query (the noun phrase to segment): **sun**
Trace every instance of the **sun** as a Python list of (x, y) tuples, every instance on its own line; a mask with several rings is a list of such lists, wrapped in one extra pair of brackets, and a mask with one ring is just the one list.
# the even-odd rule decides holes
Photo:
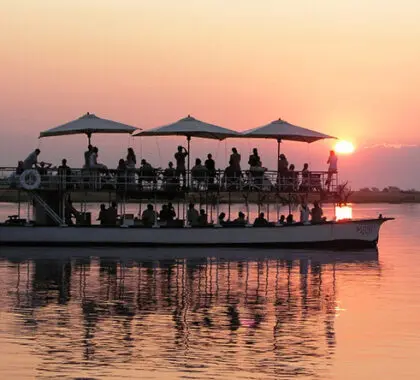
[(341, 140), (337, 142), (334, 147), (335, 152), (341, 154), (349, 154), (353, 153), (355, 149), (353, 144), (350, 142), (342, 140)]

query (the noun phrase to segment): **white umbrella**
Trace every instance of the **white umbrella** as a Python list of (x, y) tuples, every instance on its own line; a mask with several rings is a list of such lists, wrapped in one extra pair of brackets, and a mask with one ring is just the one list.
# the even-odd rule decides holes
[(323, 139), (334, 138), (336, 137), (331, 136), (315, 131), (297, 126), (280, 119), (279, 119), (260, 127), (245, 131), (241, 133), (242, 137), (257, 138), (276, 139), (278, 143), (278, 151), (277, 160), (280, 155), (280, 144), (282, 140), (297, 141), (311, 143)]
[(190, 170), (190, 143), (191, 137), (195, 137), (220, 140), (230, 137), (240, 137), (239, 133), (235, 131), (215, 125), (204, 122), (188, 115), (186, 118), (181, 119), (174, 123), (136, 133), (132, 136), (173, 136), (175, 135), (187, 137), (188, 151), (188, 173)]
[(86, 114), (77, 119), (45, 131), (41, 132), (39, 137), (58, 136), (76, 134), (85, 134), (88, 136), (89, 144), (91, 143), (91, 135), (94, 133), (131, 133), (138, 129), (132, 126), (110, 120), (100, 118), (93, 114), (87, 113)]

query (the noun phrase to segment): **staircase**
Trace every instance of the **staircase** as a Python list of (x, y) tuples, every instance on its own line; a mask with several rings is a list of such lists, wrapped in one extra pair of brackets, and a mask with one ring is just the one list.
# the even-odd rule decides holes
[(47, 214), (57, 225), (62, 226), (66, 226), (65, 222), (43, 199), (40, 195), (34, 192), (30, 192), (29, 195), (32, 199), (35, 203), (36, 202), (42, 206)]

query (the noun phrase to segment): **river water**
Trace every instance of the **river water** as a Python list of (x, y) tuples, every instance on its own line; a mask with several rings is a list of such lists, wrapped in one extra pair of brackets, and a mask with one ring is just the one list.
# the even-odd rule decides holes
[[(144, 249), (88, 249), (0, 248), (0, 369), (2, 378), (27, 379), (123, 379), (279, 379), (302, 378), (333, 379), (420, 379), (420, 256), (417, 251), (420, 244), (420, 205), (353, 205), (353, 216), (395, 216), (397, 220), (384, 224), (378, 249), (358, 252), (320, 252), (309, 251), (201, 249), (194, 252), (197, 259), (183, 259), (188, 254), (180, 249), (150, 250), (146, 254), (157, 259), (144, 260)], [(0, 219), (11, 212), (12, 206), (3, 204), (0, 208)]]

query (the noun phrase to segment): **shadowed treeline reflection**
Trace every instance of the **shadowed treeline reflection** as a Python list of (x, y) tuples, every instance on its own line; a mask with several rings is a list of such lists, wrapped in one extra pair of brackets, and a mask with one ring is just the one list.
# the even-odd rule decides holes
[(380, 270), (376, 252), (358, 253), (348, 260), (313, 255), (296, 259), (222, 260), (218, 259), (142, 261), (128, 259), (123, 261), (107, 257), (55, 259), (3, 259), (0, 263), (0, 289), (3, 301), (0, 310), (7, 322), (7, 333), (19, 343), (29, 345), (32, 355), (37, 357), (37, 370), (40, 376), (78, 376), (89, 374), (90, 368), (98, 379), (108, 376), (130, 377), (129, 370), (154, 371), (182, 374), (196, 378), (224, 378), (240, 374), (249, 378), (289, 377), (299, 375), (321, 377), (328, 369), (336, 347), (334, 324), (339, 308), (339, 296), (336, 289), (337, 273), (357, 270), (379, 276)]

